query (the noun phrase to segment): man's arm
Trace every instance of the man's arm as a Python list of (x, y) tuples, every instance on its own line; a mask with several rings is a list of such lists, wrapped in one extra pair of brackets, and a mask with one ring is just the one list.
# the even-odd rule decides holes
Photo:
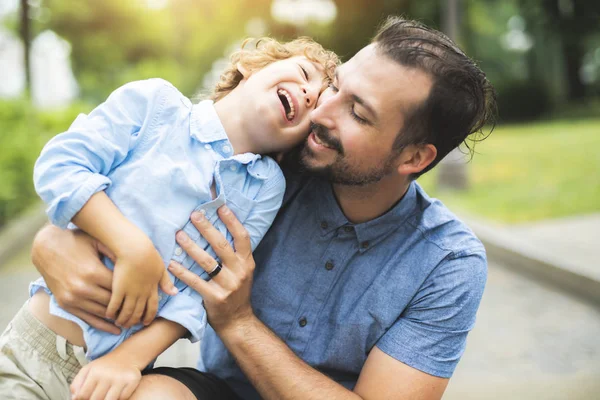
[(96, 328), (114, 334), (120, 334), (120, 329), (104, 319), (111, 296), (112, 279), (113, 273), (101, 262), (100, 257), (102, 251), (109, 252), (89, 235), (79, 230), (68, 230), (59, 228), (53, 225), (47, 225), (40, 230), (34, 240), (32, 247), (32, 262), (40, 273), (61, 307)]
[[(47, 225), (40, 230), (34, 240), (32, 248), (32, 261), (42, 276), (61, 307), (84, 321), (95, 328), (114, 334), (120, 334), (120, 329), (104, 319), (111, 296), (113, 273), (100, 261), (100, 256), (104, 255), (114, 260), (114, 255), (106, 247), (83, 231), (62, 229), (52, 225)], [(169, 287), (160, 287), (165, 293), (169, 293)]]
[[(249, 379), (265, 399), (424, 399), (440, 399), (449, 380), (425, 374), (398, 361), (374, 347), (363, 368), (354, 392), (350, 391), (308, 365), (293, 353), (289, 347), (261, 322), (253, 313), (250, 303), (250, 293), (254, 263), (251, 253), (248, 234), (231, 212), (222, 207), (218, 213), (234, 238), (235, 253), (219, 232), (205, 220), (193, 220), (199, 231), (215, 250), (223, 263), (223, 271), (208, 283), (173, 262), (170, 267), (172, 273), (202, 295), (210, 323)], [(208, 270), (215, 266), (215, 260), (189, 240), (178, 242), (195, 260), (202, 267)]]

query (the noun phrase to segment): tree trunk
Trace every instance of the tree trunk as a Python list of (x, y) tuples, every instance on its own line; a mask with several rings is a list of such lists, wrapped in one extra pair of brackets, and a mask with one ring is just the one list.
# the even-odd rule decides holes
[(29, 13), (29, 7), (28, 0), (21, 0), (20, 17), (20, 30), (21, 38), (23, 43), (24, 55), (25, 78), (26, 84), (26, 93), (29, 94), (31, 89), (31, 79), (30, 56), (31, 32)]

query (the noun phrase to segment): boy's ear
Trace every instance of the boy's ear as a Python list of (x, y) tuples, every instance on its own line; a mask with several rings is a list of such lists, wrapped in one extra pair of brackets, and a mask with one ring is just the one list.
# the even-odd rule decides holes
[(240, 62), (239, 61), (236, 65), (236, 67), (238, 70), (242, 75), (244, 79), (248, 79), (250, 77), (251, 73), (251, 71), (244, 65)]

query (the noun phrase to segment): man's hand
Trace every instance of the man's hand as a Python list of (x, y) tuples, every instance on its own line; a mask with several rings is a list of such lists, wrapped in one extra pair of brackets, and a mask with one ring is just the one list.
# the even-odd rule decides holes
[(103, 265), (100, 259), (100, 253), (109, 252), (94, 239), (82, 231), (76, 230), (64, 230), (48, 224), (37, 235), (32, 246), (32, 261), (46, 282), (61, 307), (97, 329), (116, 334), (120, 334), (120, 329), (114, 325), (104, 320), (111, 293), (112, 279), (113, 273)]
[(91, 362), (82, 368), (76, 376), (71, 385), (72, 400), (102, 399), (109, 400), (125, 400), (129, 398), (137, 387), (141, 379), (141, 369), (140, 367), (130, 363), (127, 357), (121, 357), (117, 350)]
[[(226, 206), (222, 206), (218, 211), (220, 218), (224, 223), (234, 239), (235, 251), (225, 237), (200, 213), (194, 213), (191, 218), (194, 225), (211, 246), (223, 264), (221, 272), (208, 282), (184, 268), (173, 260), (169, 266), (169, 270), (178, 278), (202, 295), (209, 322), (215, 331), (221, 332), (245, 320), (251, 320), (254, 314), (251, 307), (250, 300), (253, 273), (255, 265), (251, 250), (251, 244), (249, 234), (235, 216)], [(211, 272), (217, 264), (216, 260), (190, 240), (184, 232), (180, 231), (177, 235), (177, 242), (205, 271)]]
[(158, 287), (169, 283), (171, 287), (167, 293), (172, 294), (175, 289), (170, 280), (160, 255), (148, 237), (140, 232), (131, 236), (123, 246), (124, 251), (117, 252), (112, 288), (112, 294), (107, 309), (106, 317), (115, 320), (116, 324), (128, 328), (142, 321), (146, 325), (150, 324), (155, 317), (158, 306)]

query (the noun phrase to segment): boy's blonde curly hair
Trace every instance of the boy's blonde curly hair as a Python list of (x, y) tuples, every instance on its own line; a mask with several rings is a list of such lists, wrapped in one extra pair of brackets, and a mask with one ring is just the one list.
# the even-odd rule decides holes
[[(341, 62), (336, 54), (323, 48), (320, 44), (308, 37), (300, 37), (292, 41), (283, 43), (267, 36), (256, 40), (252, 38), (246, 39), (239, 50), (233, 53), (230, 58), (230, 64), (221, 75), (209, 98), (216, 102), (221, 99), (238, 86), (243, 77), (242, 73), (237, 68), (238, 62), (251, 72), (259, 70), (276, 61), (290, 58), (296, 56), (304, 56), (309, 60), (322, 66), (326, 74), (325, 85), (332, 81), (335, 69)], [(251, 47), (247, 48), (250, 43)]]

